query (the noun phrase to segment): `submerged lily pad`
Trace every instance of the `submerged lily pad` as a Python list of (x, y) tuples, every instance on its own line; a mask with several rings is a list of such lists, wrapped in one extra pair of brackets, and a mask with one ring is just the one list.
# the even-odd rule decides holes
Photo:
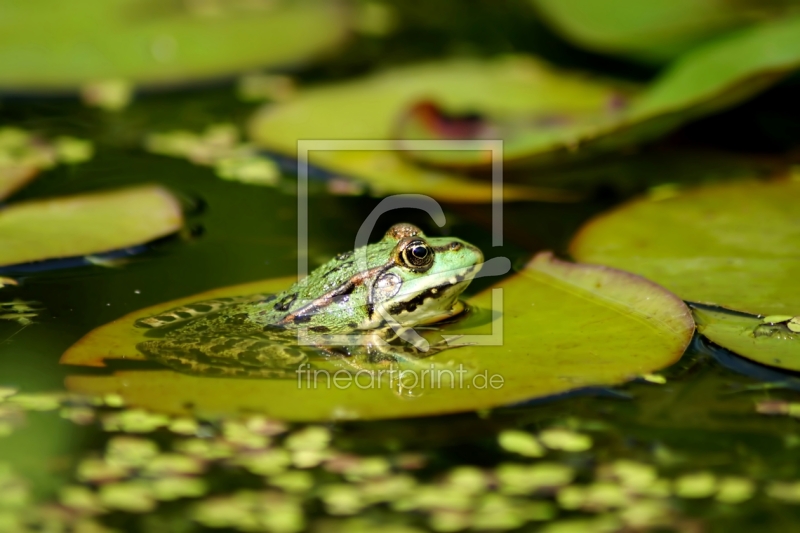
[[(279, 154), (296, 156), (298, 140), (347, 140), (372, 141), (370, 149), (330, 149), (320, 145), (309, 153), (309, 162), (326, 170), (365, 182), (376, 196), (404, 192), (415, 192), (454, 202), (487, 202), (491, 200), (491, 184), (488, 179), (475, 179), (451, 172), (419, 167), (408, 160), (392, 141), (402, 112), (419, 102), (433, 99), (456, 111), (490, 110), (505, 116), (564, 113), (589, 115), (609, 108), (621, 92), (621, 85), (599, 82), (580, 75), (558, 73), (531, 57), (514, 56), (490, 60), (462, 59), (392, 69), (352, 81), (301, 90), (290, 101), (266, 106), (255, 115), (250, 125), (250, 136), (258, 144)], [(505, 199), (563, 200), (570, 198), (565, 192), (507, 184), (504, 188)], [(483, 162), (492, 161), (488, 148), (479, 154)]]
[(724, 32), (773, 17), (784, 15), (793, 8), (792, 4), (784, 1), (752, 3), (720, 2), (713, 0), (651, 0), (647, 2), (632, 0), (532, 0), (538, 11), (553, 28), (566, 38), (581, 46), (600, 52), (620, 55), (646, 62), (659, 63), (669, 60)]
[(731, 184), (718, 184), (680, 192), (666, 199), (641, 198), (593, 219), (580, 230), (570, 245), (571, 254), (579, 261), (602, 264), (634, 272), (658, 283), (688, 301), (720, 306), (752, 314), (793, 316), (800, 313), (800, 286), (794, 274), (800, 267), (800, 181), (780, 180), (771, 182), (750, 181)]
[[(338, 387), (318, 376), (316, 387), (302, 379), (269, 380), (197, 377), (166, 370), (120, 370), (107, 376), (71, 375), (66, 382), (71, 390), (100, 395), (119, 393), (129, 405), (178, 414), (194, 408), (200, 414), (218, 414), (245, 411), (261, 412), (276, 418), (295, 420), (366, 419), (429, 415), (494, 407), (551, 395), (587, 386), (618, 384), (669, 365), (681, 356), (695, 328), (689, 311), (677, 297), (638, 276), (603, 267), (571, 264), (554, 259), (549, 253), (534, 258), (520, 273), (468, 301), (476, 310), (466, 321), (449, 326), (444, 332), (467, 344), (421, 360), (421, 370), (448, 368), (451, 375), (439, 374), (438, 383), (419, 371), (420, 382), (411, 395), (399, 395), (381, 380), (348, 379), (345, 370)], [(220, 289), (134, 312), (89, 333), (61, 357), (62, 364), (100, 366), (122, 359), (145, 359), (134, 347), (142, 338), (141, 330), (133, 329), (134, 320), (186, 303), (202, 299), (251, 293), (276, 292), (293, 280), (275, 279)], [(481, 334), (489, 337), (457, 337)]]
[[(507, 117), (488, 106), (474, 102), (471, 109), (456, 109), (446, 100), (436, 101), (433, 108), (408, 107), (398, 137), (409, 140), (459, 138), (468, 140), (503, 138), (505, 160), (516, 163), (543, 164), (601, 153), (653, 140), (696, 118), (734, 105), (763, 90), (800, 66), (800, 15), (742, 30), (693, 50), (672, 63), (645, 89), (617, 100), (612, 108), (589, 108), (586, 113), (564, 113), (555, 105), (543, 112)], [(447, 151), (415, 151), (410, 154), (416, 161), (447, 167), (485, 168), (487, 160), (484, 154), (475, 150), (451, 150)], [(470, 118), (469, 127), (457, 116), (460, 110), (479, 114), (477, 118)], [(460, 126), (455, 136), (451, 125), (454, 121)], [(490, 87), (491, 92), (498, 93), (498, 87)]]
[(737, 354), (762, 364), (794, 371), (800, 371), (800, 349), (798, 345), (800, 336), (788, 329), (785, 325), (764, 323), (764, 319), (756, 316), (733, 313), (714, 309), (694, 308), (694, 314), (699, 332), (713, 342)]
[(121, 79), (138, 84), (161, 85), (200, 80), (234, 74), (261, 67), (290, 64), (327, 51), (341, 42), (347, 33), (348, 13), (340, 3), (321, 0), (298, 0), (277, 2), (264, 0), (214, 0), (198, 2), (143, 2), (136, 0), (87, 0), (65, 3), (58, 0), (44, 0), (35, 2), (9, 2), (4, 4), (0, 28), (0, 88), (18, 90), (74, 90), (85, 84), (110, 79)]
[(0, 210), (0, 233), (3, 237), (0, 249), (0, 267), (28, 262), (93, 254), (115, 250), (145, 243), (178, 231), (183, 226), (183, 214), (178, 200), (166, 189), (155, 185), (146, 185), (110, 191), (19, 202)]

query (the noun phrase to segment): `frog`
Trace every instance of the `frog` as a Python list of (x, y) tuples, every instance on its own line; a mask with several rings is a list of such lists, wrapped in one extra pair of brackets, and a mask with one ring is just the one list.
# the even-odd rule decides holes
[(428, 237), (414, 224), (401, 223), (391, 226), (380, 241), (337, 255), (285, 290), (275, 294), (253, 294), (199, 301), (136, 320), (135, 327), (146, 329), (145, 340), (137, 344), (137, 348), (145, 357), (182, 373), (203, 376), (258, 378), (292, 378), (312, 359), (334, 360), (355, 371), (372, 370), (403, 362), (418, 362), (450, 347), (446, 341), (432, 345), (413, 329), (431, 327), (465, 314), (467, 307), (459, 298), (483, 266), (483, 254), (478, 247), (455, 237)]

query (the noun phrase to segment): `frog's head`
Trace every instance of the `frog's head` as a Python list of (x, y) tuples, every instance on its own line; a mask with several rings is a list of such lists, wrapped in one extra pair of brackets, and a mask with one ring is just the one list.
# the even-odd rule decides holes
[(382, 314), (387, 313), (400, 324), (410, 326), (434, 322), (454, 315), (462, 309), (458, 301), (459, 296), (469, 284), (482, 266), (483, 254), (478, 248), (460, 239), (451, 237), (426, 237), (420, 229), (410, 224), (403, 223), (392, 226), (382, 240), (382, 244), (391, 246), (390, 259), (372, 281), (368, 292), (369, 304), (375, 309), (374, 318), (380, 320)]

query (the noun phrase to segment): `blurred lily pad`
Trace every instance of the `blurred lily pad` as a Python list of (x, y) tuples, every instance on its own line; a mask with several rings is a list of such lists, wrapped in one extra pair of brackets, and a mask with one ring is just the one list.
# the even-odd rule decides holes
[(4, 199), (25, 186), (37, 176), (38, 172), (37, 168), (30, 166), (13, 166), (9, 165), (0, 167), (0, 200)]
[(731, 184), (718, 184), (680, 192), (669, 198), (641, 198), (595, 218), (583, 227), (571, 243), (570, 251), (577, 260), (621, 268), (646, 277), (689, 301), (719, 306), (751, 314), (792, 316), (800, 314), (800, 287), (794, 275), (800, 268), (800, 181), (780, 180), (771, 182), (750, 181)]
[[(527, 116), (539, 113), (571, 113), (589, 115), (608, 109), (622, 91), (622, 84), (609, 84), (579, 75), (558, 73), (541, 62), (529, 57), (514, 56), (490, 60), (460, 59), (392, 69), (356, 80), (301, 90), (288, 102), (266, 106), (255, 115), (250, 125), (250, 136), (258, 144), (279, 154), (296, 156), (298, 140), (366, 140), (372, 142), (369, 149), (359, 148), (355, 143), (347, 149), (325, 148), (324, 144), (310, 147), (309, 162), (325, 169), (366, 183), (375, 195), (414, 192), (453, 202), (487, 202), (491, 200), (491, 184), (488, 180), (472, 179), (456, 173), (416, 166), (396, 150), (395, 131), (401, 112), (422, 101), (433, 100), (444, 103), (450, 108), (466, 112), (487, 109), (505, 116)], [(572, 197), (563, 191), (504, 184), (504, 198), (510, 200), (521, 199), (564, 200)], [(482, 162), (492, 161), (488, 148), (480, 152)]]
[(0, 234), (2, 238), (0, 249), (0, 266), (4, 266), (43, 260), (87, 255), (115, 250), (145, 243), (178, 231), (183, 226), (183, 213), (178, 201), (167, 189), (154, 185), (146, 185), (110, 191), (69, 196), (15, 203), (0, 210)]
[(715, 0), (652, 0), (648, 2), (628, 0), (532, 0), (538, 11), (553, 28), (567, 39), (579, 45), (598, 52), (619, 55), (650, 63), (663, 63), (727, 31), (780, 16), (797, 10), (797, 5), (783, 0), (771, 0), (756, 2), (727, 2)]
[[(198, 377), (166, 370), (119, 370), (108, 375), (71, 375), (66, 384), (72, 390), (92, 394), (119, 393), (129, 405), (173, 413), (184, 413), (190, 408), (203, 415), (255, 411), (277, 418), (293, 420), (367, 419), (430, 415), (500, 406), (588, 386), (617, 384), (667, 366), (680, 358), (695, 329), (689, 310), (676, 296), (637, 276), (605, 267), (565, 263), (547, 254), (538, 255), (519, 274), (468, 300), (477, 310), (464, 321), (447, 327), (443, 333), (458, 343), (470, 344), (450, 349), (423, 360), (423, 367), (450, 368), (450, 377), (439, 382), (425, 382), (425, 373), (412, 396), (400, 396), (386, 385), (350, 381), (348, 386), (332, 386), (321, 376), (315, 388), (297, 379), (267, 380)], [(136, 319), (199, 299), (278, 290), (293, 280), (275, 279), (215, 290), (131, 313), (86, 335), (62, 356), (61, 364), (103, 366), (121, 359), (144, 359), (134, 348), (143, 335), (131, 325)], [(460, 379), (451, 377), (457, 370), (465, 369)], [(483, 335), (479, 337), (457, 337), (461, 335)]]
[(342, 3), (319, 0), (276, 1), (262, 0), (222, 0), (171, 2), (128, 0), (85, 0), (65, 3), (58, 0), (43, 0), (35, 2), (3, 2), (0, 24), (0, 88), (7, 90), (73, 91), (85, 84), (112, 79), (120, 79), (143, 85), (161, 85), (201, 80), (239, 73), (256, 68), (291, 64), (328, 51), (343, 40), (348, 30), (348, 14)]
[(36, 177), (41, 170), (51, 168), (60, 163), (71, 164), (81, 163), (92, 158), (94, 149), (91, 142), (71, 137), (63, 136), (51, 141), (31, 132), (16, 127), (0, 127), (0, 202), (26, 185)]
[(790, 330), (783, 324), (766, 323), (762, 317), (729, 312), (720, 309), (694, 308), (693, 310), (699, 332), (713, 342), (737, 354), (762, 364), (800, 372), (800, 350), (798, 343), (800, 336)]
[[(507, 117), (488, 106), (473, 105), (471, 109), (457, 109), (444, 99), (424, 106), (416, 105), (407, 108), (397, 137), (410, 141), (456, 138), (471, 140), (503, 138), (505, 160), (520, 164), (544, 164), (585, 157), (651, 141), (698, 117), (716, 112), (745, 100), (776, 82), (800, 66), (800, 15), (742, 30), (692, 50), (672, 63), (648, 86), (636, 94), (629, 92), (604, 107), (587, 108), (583, 114), (574, 110), (566, 112), (554, 105), (537, 112)], [(444, 167), (482, 168), (487, 165), (486, 157), (480, 150), (457, 150), (443, 151), (413, 151), (408, 154), (417, 161)], [(472, 112), (465, 118), (458, 115), (462, 111)], [(490, 91), (498, 93), (497, 86)]]
[(682, 188), (723, 181), (742, 180), (751, 180), (755, 177), (767, 177), (786, 170), (786, 166), (781, 161), (764, 158), (758, 158), (729, 153), (694, 149), (653, 147), (631, 153), (603, 156), (581, 163), (549, 169), (519, 169), (507, 172), (516, 179), (544, 187), (561, 187), (583, 192), (587, 194), (597, 190), (610, 191), (624, 197), (647, 191), (651, 194), (664, 196)]

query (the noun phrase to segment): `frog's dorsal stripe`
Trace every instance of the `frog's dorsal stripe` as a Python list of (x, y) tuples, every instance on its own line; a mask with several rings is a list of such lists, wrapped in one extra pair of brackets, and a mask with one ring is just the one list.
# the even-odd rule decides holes
[(359, 273), (350, 278), (337, 287), (310, 302), (284, 317), (278, 324), (281, 325), (296, 324), (304, 322), (307, 317), (314, 314), (335, 302), (337, 297), (350, 294), (358, 287), (371, 280), (376, 279), (387, 270), (396, 264), (393, 260), (382, 265)]
[(274, 295), (266, 294), (256, 294), (243, 296), (212, 299), (189, 304), (172, 309), (160, 314), (140, 319), (135, 322), (135, 327), (146, 328), (158, 328), (182, 322), (207, 314), (212, 313), (229, 306), (240, 303), (246, 303), (268, 299)]

